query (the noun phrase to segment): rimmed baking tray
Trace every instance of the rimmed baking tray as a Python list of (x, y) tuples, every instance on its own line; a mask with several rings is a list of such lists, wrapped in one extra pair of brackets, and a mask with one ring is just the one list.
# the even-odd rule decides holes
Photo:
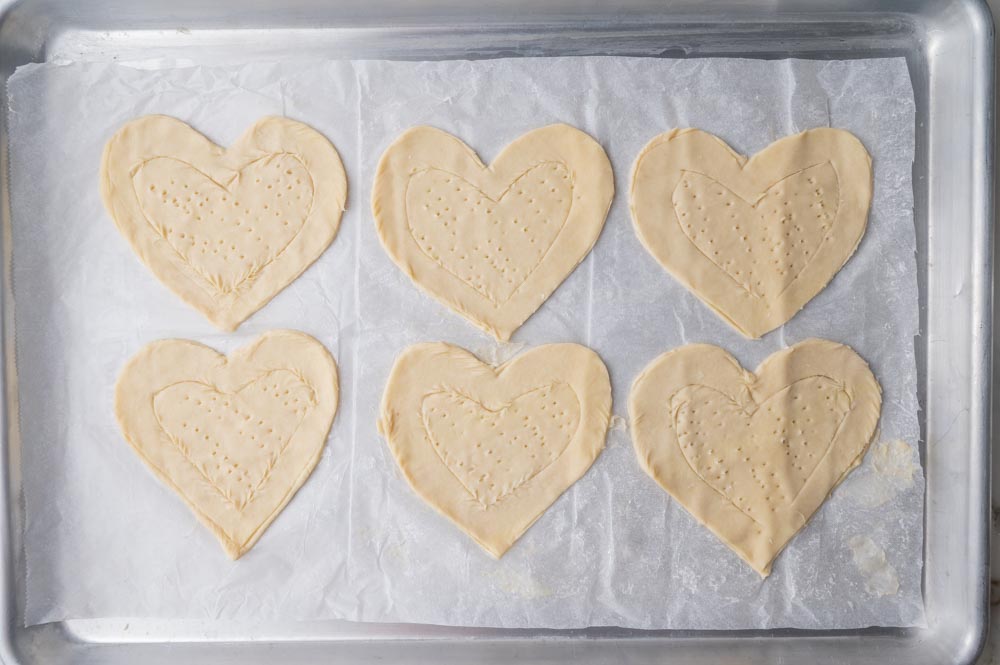
[[(979, 654), (986, 633), (988, 558), (992, 204), (993, 24), (984, 4), (973, 0), (934, 2), (877, 0), (712, 2), (711, 13), (697, 0), (658, 3), (626, 0), (607, 6), (521, 0), (483, 2), (376, 0), (367, 3), (243, 0), (149, 2), (28, 0), (0, 3), (0, 68), (5, 80), (19, 64), (44, 61), (173, 59), (184, 62), (225, 64), (292, 57), (434, 59), (603, 54), (661, 57), (842, 58), (906, 57), (915, 89), (917, 130), (914, 175), (922, 333), (917, 339), (923, 459), (927, 480), (924, 579), (927, 628), (830, 631), (636, 631), (607, 628), (566, 631), (494, 630), (335, 622), (253, 625), (235, 623), (143, 621), (135, 618), (66, 622), (23, 628), (22, 597), (20, 451), (5, 435), (0, 520), (2, 642), (0, 653), (5, 662), (86, 663), (379, 661), (384, 662), (652, 662), (969, 663)], [(4, 295), (4, 356), (11, 357), (11, 299)], [(11, 363), (5, 363), (5, 393), (12, 397), (17, 387)], [(10, 228), (7, 176), (2, 189), (5, 228)], [(9, 294), (9, 243), (5, 240), (4, 294)], [(9, 177), (4, 124), (2, 167)], [(5, 434), (11, 424), (8, 400), (3, 411)]]

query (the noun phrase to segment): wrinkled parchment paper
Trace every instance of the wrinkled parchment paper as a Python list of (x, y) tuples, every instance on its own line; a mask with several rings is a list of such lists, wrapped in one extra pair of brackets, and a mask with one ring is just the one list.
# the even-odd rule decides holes
[[(921, 625), (922, 498), (913, 338), (918, 328), (911, 171), (914, 140), (914, 97), (903, 59), (836, 61), (681, 60), (585, 57), (428, 62), (311, 62), (143, 71), (113, 64), (31, 65), (9, 80), (16, 338), (23, 457), (26, 623), (77, 618), (124, 617), (248, 620), (341, 619), (509, 627), (760, 628), (781, 627), (836, 628)], [(410, 491), (374, 426), (381, 392), (395, 355), (409, 343), (446, 339), (497, 362), (528, 346), (565, 340), (587, 344), (603, 356), (612, 376), (616, 415), (624, 416), (630, 382), (651, 359), (688, 341), (718, 343), (751, 369), (773, 351), (813, 335), (847, 343), (869, 361), (884, 390), (880, 442), (778, 559), (771, 577), (763, 581), (640, 470), (620, 418), (592, 470), (561, 497), (500, 561), (494, 560)], [(335, 143), (349, 172), (350, 198), (338, 237), (316, 264), (233, 334), (221, 334), (159, 283), (132, 253), (101, 206), (97, 177), (103, 143), (123, 122), (147, 112), (175, 115), (225, 145), (262, 114), (283, 114), (316, 127)], [(646, 142), (661, 130), (689, 126), (714, 132), (742, 153), (753, 153), (779, 137), (820, 125), (854, 131), (874, 157), (875, 193), (868, 230), (855, 257), (796, 318), (761, 341), (746, 341), (664, 272), (640, 244), (629, 220), (626, 194), (632, 161)], [(407, 126), (426, 122), (461, 136), (489, 162), (508, 142), (528, 130), (557, 120), (581, 127), (604, 145), (615, 167), (617, 194), (604, 231), (592, 253), (507, 345), (498, 345), (420, 291), (390, 262), (378, 243), (368, 205), (374, 164), (388, 143)], [(113, 385), (120, 367), (146, 342), (167, 337), (189, 337), (227, 352), (278, 326), (304, 330), (328, 345), (339, 363), (343, 401), (322, 459), (309, 481), (246, 557), (232, 563), (176, 496), (157, 481), (121, 438), (112, 414)]]

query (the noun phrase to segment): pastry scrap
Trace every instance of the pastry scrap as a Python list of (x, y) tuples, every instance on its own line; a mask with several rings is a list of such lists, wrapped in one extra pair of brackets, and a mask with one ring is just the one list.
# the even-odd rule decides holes
[(613, 196), (614, 184), (610, 162), (601, 146), (587, 134), (563, 123), (532, 130), (509, 144), (490, 166), (485, 166), (465, 143), (448, 133), (426, 126), (411, 128), (398, 137), (381, 158), (373, 186), (372, 207), (382, 245), (397, 266), (421, 288), (499, 340), (507, 341), (589, 253), (601, 232)]
[(629, 399), (630, 426), (638, 459), (644, 470), (701, 522), (765, 578), (770, 573), (772, 561), (818, 509), (835, 487), (860, 463), (874, 435), (880, 414), (881, 388), (864, 360), (847, 346), (824, 340), (810, 339), (770, 355), (753, 374), (744, 370), (732, 356), (715, 345), (693, 344), (663, 354), (650, 363), (635, 381)]
[(111, 138), (105, 148), (101, 168), (101, 192), (106, 207), (122, 235), (158, 279), (222, 330), (232, 331), (302, 273), (326, 249), (336, 234), (347, 197), (346, 175), (336, 150), (325, 137), (302, 123), (279, 117), (265, 117), (253, 125), (228, 149), (219, 147), (179, 120), (153, 114), (128, 122)]
[(609, 375), (603, 362), (591, 349), (573, 344), (554, 344), (537, 347), (500, 366), (491, 368), (463, 349), (443, 343), (424, 343), (409, 347), (397, 358), (385, 390), (378, 424), (403, 474), (416, 493), (493, 555), (500, 558), (564, 491), (583, 476), (603, 449), (610, 419), (611, 395)]
[(845, 130), (821, 128), (782, 138), (747, 160), (715, 136), (696, 129), (675, 130), (658, 136), (645, 146), (634, 166), (631, 189), (631, 213), (641, 241), (660, 264), (745, 337), (757, 338), (788, 321), (824, 288), (854, 253), (865, 231), (872, 194), (872, 161), (861, 142)]
[(319, 459), (338, 404), (337, 366), (327, 350), (312, 337), (295, 331), (271, 331), (227, 357), (201, 344), (184, 340), (164, 340), (148, 344), (126, 364), (115, 388), (115, 415), (127, 441), (152, 471), (179, 495), (201, 521), (217, 537), (226, 553), (235, 560), (248, 551), (309, 476)]

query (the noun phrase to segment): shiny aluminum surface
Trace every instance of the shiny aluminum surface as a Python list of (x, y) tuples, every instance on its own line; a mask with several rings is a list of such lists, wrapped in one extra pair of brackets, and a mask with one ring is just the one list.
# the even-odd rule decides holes
[[(993, 20), (980, 0), (715, 0), (620, 0), (613, 5), (569, 0), (457, 0), (337, 2), (318, 0), (89, 0), (0, 0), (0, 72), (5, 80), (17, 65), (61, 59), (130, 61), (165, 58), (184, 64), (225, 64), (296, 57), (433, 59), (594, 54), (699, 57), (718, 55), (767, 58), (800, 57), (827, 59), (906, 56), (917, 97), (917, 139), (914, 176), (922, 334), (915, 340), (920, 381), (922, 454), (927, 480), (924, 582), (927, 628), (841, 631), (639, 631), (605, 628), (570, 631), (495, 630), (336, 622), (254, 625), (212, 622), (169, 622), (134, 619), (75, 621), (23, 628), (24, 571), (20, 543), (20, 449), (11, 407), (17, 384), (13, 362), (5, 362), (0, 507), (0, 657), (7, 663), (305, 663), (310, 662), (473, 663), (547, 662), (604, 663), (971, 663), (985, 640), (987, 610), (992, 308), (993, 141)], [(8, 229), (3, 235), (3, 344), (9, 359), (12, 341)], [(0, 130), (0, 215), (9, 230), (6, 117)]]

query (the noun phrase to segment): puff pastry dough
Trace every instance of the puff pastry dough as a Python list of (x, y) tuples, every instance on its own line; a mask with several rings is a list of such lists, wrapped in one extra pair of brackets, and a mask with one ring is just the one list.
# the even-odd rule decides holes
[(566, 489), (583, 476), (604, 447), (611, 412), (611, 391), (607, 369), (594, 351), (576, 344), (554, 344), (537, 347), (496, 368), (486, 365), (465, 350), (443, 343), (428, 343), (411, 346), (397, 358), (384, 393), (379, 426), (403, 474), (417, 494), (495, 556), (500, 557)]
[(634, 447), (643, 470), (764, 577), (769, 574), (772, 561), (822, 504), (838, 483), (861, 461), (875, 433), (881, 406), (881, 388), (863, 359), (847, 346), (812, 338), (769, 356), (753, 374), (744, 370), (732, 356), (718, 347), (700, 344), (686, 346), (658, 356), (635, 381), (630, 395), (629, 410)]
[(282, 117), (263, 117), (228, 149), (220, 148), (179, 120), (154, 114), (127, 123), (109, 141), (104, 152), (101, 169), (101, 192), (106, 207), (122, 235), (158, 279), (222, 330), (231, 331), (276, 295), (320, 256), (335, 236), (344, 207), (347, 188), (345, 173), (337, 152), (327, 139), (306, 125)]
[(403, 133), (381, 156), (371, 199), (377, 230), (386, 251), (399, 268), (421, 288), (503, 342), (534, 312), (590, 252), (602, 229), (613, 196), (614, 184), (610, 162), (601, 146), (585, 133), (562, 123), (530, 131), (509, 144), (490, 166), (485, 166), (467, 145), (452, 135), (430, 127), (415, 127)]
[(755, 339), (786, 322), (827, 285), (855, 251), (865, 231), (872, 192), (871, 160), (861, 142), (847, 131), (821, 127), (778, 140), (749, 159), (739, 155), (717, 137), (696, 129), (675, 130), (655, 137), (642, 151), (634, 165), (630, 202), (633, 221), (646, 249), (672, 274), (743, 335)]
[(228, 357), (200, 344), (184, 340), (155, 341), (142, 349), (124, 368), (115, 388), (115, 413), (126, 440), (154, 473), (177, 493), (219, 540), (227, 554), (235, 560), (248, 551), (306, 480), (318, 462), (338, 404), (338, 385), (335, 361), (318, 341), (300, 332), (272, 330)]

